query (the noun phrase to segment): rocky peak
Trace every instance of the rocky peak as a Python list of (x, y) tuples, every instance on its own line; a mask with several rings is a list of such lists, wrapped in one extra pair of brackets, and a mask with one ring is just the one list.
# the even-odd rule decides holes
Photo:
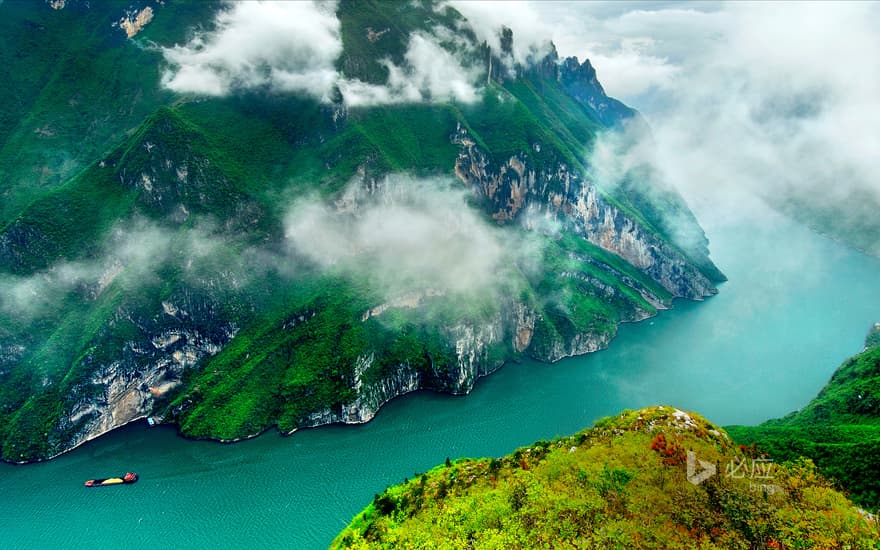
[(568, 94), (580, 103), (594, 110), (602, 124), (610, 127), (635, 116), (636, 112), (618, 100), (608, 97), (598, 80), (596, 70), (588, 59), (581, 64), (576, 57), (568, 57), (559, 64), (558, 80)]
[(592, 65), (589, 59), (585, 59), (581, 64), (576, 56), (572, 56), (564, 59), (560, 64), (559, 79), (565, 84), (576, 82), (593, 87), (599, 95), (606, 96), (604, 90), (597, 78), (596, 70)]

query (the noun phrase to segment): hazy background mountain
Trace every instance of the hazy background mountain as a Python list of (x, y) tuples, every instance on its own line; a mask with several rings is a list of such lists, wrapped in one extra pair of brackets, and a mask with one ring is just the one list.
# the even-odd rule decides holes
[(878, 182), (880, 135), (875, 99), (880, 93), (880, 68), (865, 60), (880, 47), (880, 38), (875, 31), (880, 18), (880, 8), (876, 3), (784, 2), (753, 4), (737, 2), (516, 2), (494, 5), (466, 2), (452, 3), (472, 20), (489, 29), (505, 24), (520, 37), (539, 45), (550, 37), (563, 54), (588, 57), (600, 70), (607, 91), (640, 109), (652, 123), (652, 144), (637, 153), (677, 186), (706, 224), (766, 221), (752, 208), (739, 206), (755, 197), (812, 227), (874, 255), (880, 254), (880, 222), (875, 214), (880, 206), (880, 186)]

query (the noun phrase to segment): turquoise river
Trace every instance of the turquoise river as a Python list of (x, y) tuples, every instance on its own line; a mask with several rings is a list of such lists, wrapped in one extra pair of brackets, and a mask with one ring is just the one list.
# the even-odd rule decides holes
[[(609, 350), (548, 365), (530, 362), (509, 365), (479, 382), (471, 395), (457, 398), (423, 391), (389, 402), (371, 423), (358, 426), (333, 426), (301, 431), (288, 438), (274, 432), (234, 445), (183, 440), (171, 426), (149, 429), (142, 423), (127, 426), (49, 462), (23, 466), (0, 464), (0, 548), (322, 548), (383, 487), (443, 462), (446, 456), (498, 456), (539, 439), (571, 433), (622, 409), (664, 403), (700, 412), (718, 424), (756, 423), (800, 407), (816, 394), (842, 359), (861, 350), (863, 337), (872, 322), (880, 320), (880, 261), (852, 251), (785, 220), (771, 216), (760, 224), (736, 223), (709, 228), (714, 260), (731, 279), (720, 287), (720, 294), (701, 303), (677, 302), (674, 308), (648, 321), (623, 326)], [(139, 472), (141, 480), (134, 485), (89, 491), (82, 486), (83, 479), (120, 474), (128, 470)]]

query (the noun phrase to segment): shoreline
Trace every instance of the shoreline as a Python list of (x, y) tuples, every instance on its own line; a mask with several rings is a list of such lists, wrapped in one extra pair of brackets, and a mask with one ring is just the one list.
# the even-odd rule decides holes
[[(470, 394), (479, 380), (497, 372), (510, 362), (519, 363), (521, 356), (506, 359), (496, 367), (475, 376), (474, 383), (468, 391), (457, 393), (430, 388), (419, 387), (391, 396), (380, 403), (361, 420), (349, 421), (337, 421), (299, 426), (287, 432), (280, 430), (277, 423), (267, 426), (256, 433), (231, 439), (187, 435), (181, 432), (179, 425), (173, 422), (161, 423), (156, 426), (175, 427), (178, 437), (193, 441), (207, 441), (219, 444), (230, 445), (256, 438), (274, 429), (283, 437), (290, 437), (300, 430), (317, 428), (334, 425), (349, 425), (353, 426), (366, 424), (372, 421), (384, 405), (395, 399), (420, 391), (428, 391), (452, 397), (464, 397)], [(530, 359), (551, 365), (570, 358), (583, 356), (607, 350), (616, 337), (620, 326), (625, 323), (630, 324), (640, 323), (658, 316), (660, 312), (673, 310), (676, 301), (681, 300), (701, 302), (717, 294), (717, 290), (714, 294), (692, 299), (677, 297), (671, 299), (670, 304), (658, 309), (655, 313), (632, 319), (619, 321), (606, 343), (597, 349), (583, 353), (565, 355), (551, 361), (546, 361), (534, 358)], [(75, 450), (83, 445), (116, 431), (148, 418), (151, 414), (144, 414), (111, 429), (83, 440), (71, 447), (49, 457), (19, 462), (0, 459), (1, 462), (15, 466), (24, 466), (50, 461)], [(317, 410), (315, 414), (322, 412)]]

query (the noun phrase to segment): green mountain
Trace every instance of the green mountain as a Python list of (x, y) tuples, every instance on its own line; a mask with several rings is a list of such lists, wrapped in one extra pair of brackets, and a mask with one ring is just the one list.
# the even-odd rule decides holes
[(875, 324), (867, 336), (864, 351), (846, 360), (835, 372), (828, 383), (807, 406), (782, 418), (768, 421), (758, 426), (732, 426), (727, 428), (729, 434), (738, 442), (745, 445), (754, 445), (761, 451), (779, 460), (792, 460), (802, 457), (809, 457), (824, 476), (835, 481), (850, 493), (852, 500), (865, 508), (876, 510), (880, 507), (880, 467), (876, 459), (880, 450), (880, 324)]
[(642, 124), (637, 113), (605, 94), (589, 61), (559, 59), (551, 43), (523, 58), (509, 29), (499, 30), (498, 44), (478, 40), (471, 24), (451, 8), (425, 3), (340, 2), (333, 13), (326, 4), (298, 3), (225, 5), (197, 2), (56, 1), (0, 3), (0, 61), (4, 107), (0, 127), (0, 446), (3, 460), (22, 462), (52, 457), (126, 423), (152, 415), (178, 425), (184, 435), (235, 441), (276, 425), (282, 432), (333, 422), (365, 422), (390, 398), (422, 387), (459, 394), (507, 360), (522, 356), (550, 361), (607, 347), (621, 322), (644, 319), (671, 305), (672, 298), (702, 299), (724, 278), (709, 259), (706, 239), (681, 197), (643, 168), (599, 187), (588, 159), (597, 138), (623, 124)]
[(880, 532), (875, 518), (858, 509), (820, 475), (808, 459), (780, 465), (742, 453), (723, 431), (697, 415), (666, 406), (626, 412), (598, 421), (592, 429), (552, 441), (541, 441), (499, 459), (453, 460), (379, 494), (335, 539), (332, 548), (542, 548), (875, 548)]

